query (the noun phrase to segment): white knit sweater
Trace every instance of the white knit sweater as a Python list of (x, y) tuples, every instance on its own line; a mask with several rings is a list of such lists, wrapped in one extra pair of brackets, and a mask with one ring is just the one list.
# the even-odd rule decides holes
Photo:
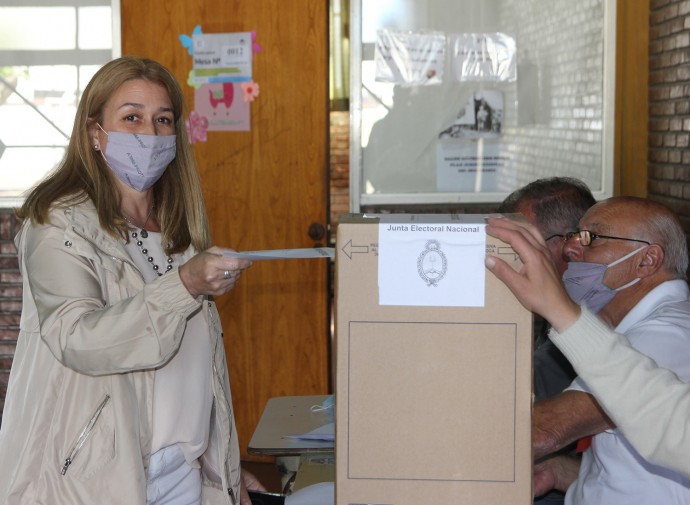
[(595, 316), (583, 309), (582, 314), (575, 323), (562, 333), (551, 330), (550, 338), (569, 360), (579, 375), (588, 385), (598, 402), (639, 453), (648, 460), (690, 476), (690, 385), (683, 382), (672, 372), (659, 366), (651, 359), (633, 348), (626, 337), (611, 330)]

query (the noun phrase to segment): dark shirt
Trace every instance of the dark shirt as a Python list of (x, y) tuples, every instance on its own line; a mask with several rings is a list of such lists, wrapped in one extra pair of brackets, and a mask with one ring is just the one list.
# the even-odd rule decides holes
[(533, 356), (534, 384), (535, 401), (542, 400), (553, 396), (563, 391), (572, 381), (576, 376), (574, 369), (560, 351), (548, 338), (548, 331), (550, 327), (546, 321), (535, 316), (534, 326), (535, 334), (535, 348)]
[[(534, 389), (535, 401), (543, 400), (561, 393), (572, 381), (577, 376), (570, 363), (555, 345), (548, 339), (548, 333), (550, 326), (545, 320), (535, 315), (534, 320), (534, 342), (535, 349), (533, 355)], [(534, 500), (534, 505), (562, 505), (564, 501), (564, 493), (554, 490)], [(575, 444), (563, 448), (561, 452), (574, 454)]]

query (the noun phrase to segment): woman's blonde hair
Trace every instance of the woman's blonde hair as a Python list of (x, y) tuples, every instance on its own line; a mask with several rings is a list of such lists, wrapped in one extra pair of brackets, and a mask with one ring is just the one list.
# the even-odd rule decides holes
[(137, 78), (164, 86), (173, 105), (176, 138), (176, 157), (153, 187), (156, 215), (161, 227), (166, 254), (182, 252), (191, 244), (198, 250), (205, 250), (210, 244), (209, 229), (198, 172), (185, 129), (185, 107), (183, 93), (177, 81), (170, 71), (156, 61), (137, 57), (122, 57), (109, 62), (96, 72), (84, 91), (77, 110), (73, 130), (65, 156), (56, 169), (30, 191), (24, 203), (17, 213), (20, 218), (27, 218), (39, 224), (46, 223), (51, 208), (72, 206), (90, 199), (96, 207), (101, 227), (113, 236), (127, 237), (127, 226), (120, 209), (120, 195), (116, 188), (115, 177), (99, 152), (94, 149), (89, 131), (94, 122), (103, 123), (102, 114), (107, 101), (123, 83)]

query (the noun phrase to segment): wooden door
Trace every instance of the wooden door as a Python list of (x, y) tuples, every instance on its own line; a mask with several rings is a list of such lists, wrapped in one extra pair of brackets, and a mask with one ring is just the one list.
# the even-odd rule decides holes
[[(278, 0), (121, 0), (122, 26), (122, 54), (146, 56), (158, 60), (172, 70), (185, 89), (188, 107), (193, 108), (193, 89), (185, 83), (194, 61), (178, 40), (180, 34), (190, 35), (197, 24), (204, 33), (246, 32), (255, 30), (262, 50), (253, 56), (253, 77), (260, 87), (260, 95), (251, 105), (251, 130), (247, 132), (208, 132), (208, 141), (193, 145), (201, 173), (214, 244), (244, 250), (310, 247), (316, 245), (307, 232), (312, 223), (326, 227), (327, 205), (328, 37), (328, 3), (324, 0), (300, 0), (292, 3)], [(269, 397), (286, 395), (325, 394), (329, 392), (329, 339), (328, 264), (320, 260), (257, 261), (243, 276), (236, 289), (217, 300), (222, 319), (242, 453), (247, 458), (246, 447)], [(319, 244), (327, 245), (325, 235)]]

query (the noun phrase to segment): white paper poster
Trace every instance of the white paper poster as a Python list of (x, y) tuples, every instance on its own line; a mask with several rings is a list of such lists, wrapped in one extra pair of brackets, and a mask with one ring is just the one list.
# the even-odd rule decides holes
[(398, 32), (389, 30), (378, 30), (375, 48), (376, 81), (398, 84), (404, 86), (417, 86), (437, 84), (442, 83), (445, 57), (446, 38), (444, 34), (435, 32), (431, 33)]
[(194, 83), (199, 84), (226, 82), (244, 82), (252, 80), (252, 37), (251, 32), (242, 32), (240, 33), (215, 33), (209, 34), (195, 33), (192, 37), (193, 41)]
[(465, 33), (451, 36), (451, 44), (452, 76), (459, 81), (493, 81), (506, 82), (515, 81), (517, 77), (516, 44), (514, 38), (502, 33)]
[(510, 156), (503, 153), (499, 144), (488, 142), (480, 140), (461, 143), (451, 143), (439, 141), (437, 145), (437, 190), (441, 192), (498, 192), (506, 190), (500, 187), (500, 181), (511, 180), (513, 170)]
[(379, 226), (378, 284), (380, 305), (423, 306), (449, 306), (484, 307), (485, 279), (486, 271), (484, 265), (486, 238), (484, 223), (464, 222), (461, 215), (449, 221), (449, 216), (407, 215), (382, 216)]

